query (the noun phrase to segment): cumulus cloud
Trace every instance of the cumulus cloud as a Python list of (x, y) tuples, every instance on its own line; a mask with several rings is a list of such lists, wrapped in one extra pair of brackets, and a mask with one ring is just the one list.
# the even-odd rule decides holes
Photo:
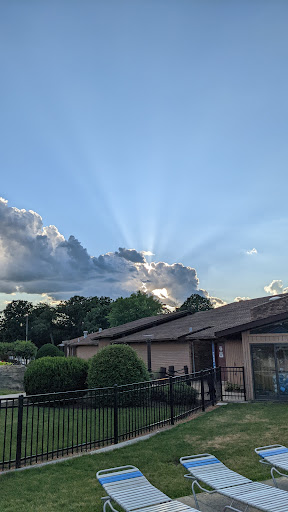
[[(55, 226), (44, 226), (41, 216), (35, 212), (9, 207), (6, 200), (0, 197), (0, 292), (9, 294), (17, 292), (24, 292), (28, 294), (46, 294), (56, 300), (65, 299), (76, 294), (81, 294), (86, 296), (97, 295), (105, 295), (115, 298), (121, 296), (126, 296), (140, 289), (157, 296), (161, 295), (161, 300), (171, 306), (180, 305), (192, 292), (208, 297), (208, 292), (199, 288), (199, 282), (195, 268), (176, 263), (170, 264), (163, 262), (147, 262), (145, 256), (151, 256), (150, 251), (140, 251), (121, 247), (117, 251), (98, 256), (91, 256), (75, 237), (71, 235), (67, 241)], [(224, 302), (220, 299), (213, 298), (219, 304)]]
[(283, 284), (282, 280), (274, 280), (268, 285), (264, 286), (264, 289), (267, 294), (272, 295), (276, 295), (286, 293), (288, 293), (288, 287), (284, 287)]
[(254, 249), (248, 250), (247, 249), (246, 254), (249, 255), (254, 255), (258, 254), (258, 252), (256, 248), (252, 248)]
[(239, 296), (234, 298), (234, 302), (238, 302), (243, 301), (250, 300), (250, 297), (241, 297)]
[(215, 308), (217, 308), (223, 306), (227, 304), (228, 303), (223, 300), (219, 298), (215, 297), (209, 297), (210, 300), (214, 307)]

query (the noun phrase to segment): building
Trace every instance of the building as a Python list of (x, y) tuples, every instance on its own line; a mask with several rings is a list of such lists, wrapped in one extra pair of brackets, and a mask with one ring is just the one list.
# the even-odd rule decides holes
[(179, 312), (146, 318), (79, 338), (64, 342), (66, 355), (73, 355), (87, 359), (93, 355), (102, 347), (111, 343), (125, 343), (131, 345), (147, 364), (147, 341), (151, 342), (151, 354), (152, 372), (158, 372), (161, 367), (174, 366), (176, 371), (181, 372), (186, 364), (191, 372), (214, 366), (229, 367), (244, 367), (247, 399), (288, 399), (288, 295), (284, 295), (266, 297), (236, 302), (214, 309), (193, 314), (186, 312)]

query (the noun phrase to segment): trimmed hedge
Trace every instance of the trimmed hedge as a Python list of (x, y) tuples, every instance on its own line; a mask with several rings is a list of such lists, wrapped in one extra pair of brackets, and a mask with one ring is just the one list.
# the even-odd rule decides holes
[(37, 352), (35, 359), (39, 359), (40, 358), (49, 356), (52, 357), (62, 357), (65, 355), (64, 354), (59, 348), (54, 345), (49, 343), (50, 344), (46, 344), (39, 348), (39, 349)]
[(108, 345), (102, 349), (94, 356), (89, 360), (88, 381), (88, 388), (108, 387), (116, 385), (122, 385), (150, 381), (150, 376), (142, 359), (140, 359), (135, 351), (130, 346), (122, 344)]
[[(191, 387), (185, 383), (173, 383), (173, 401), (174, 405), (195, 405), (198, 400), (198, 391)], [(164, 386), (152, 388), (151, 393), (151, 401), (158, 402), (169, 403), (170, 397), (169, 384)]]
[(70, 391), (86, 389), (86, 384), (88, 367), (88, 363), (81, 359), (76, 358), (50, 357), (43, 357), (30, 363), (24, 375), (24, 387), (25, 391), (28, 395)]

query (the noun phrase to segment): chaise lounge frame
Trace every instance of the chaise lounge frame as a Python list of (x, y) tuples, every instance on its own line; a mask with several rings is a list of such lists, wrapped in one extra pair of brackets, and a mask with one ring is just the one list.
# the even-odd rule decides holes
[[(255, 508), (264, 512), (288, 512), (288, 492), (276, 488), (259, 482), (255, 482), (227, 468), (224, 464), (211, 454), (205, 453), (196, 455), (187, 456), (180, 459), (181, 464), (190, 472), (185, 477), (193, 480), (192, 485), (192, 491), (194, 498), (196, 507), (199, 511), (198, 501), (196, 496), (195, 487), (197, 486), (203, 491), (210, 493), (219, 493), (226, 496), (232, 500), (230, 504), (224, 507), (224, 511), (230, 510), (237, 512), (242, 512), (234, 506), (234, 501), (239, 502), (245, 505), (245, 512), (249, 509), (250, 506)], [(211, 492), (203, 488), (200, 482), (204, 483), (213, 489)]]
[(150, 483), (137, 467), (130, 465), (126, 465), (98, 471), (96, 477), (105, 490), (107, 494), (103, 499), (103, 512), (107, 512), (109, 507), (112, 512), (119, 512), (113, 507), (112, 500), (127, 512), (197, 512), (195, 509), (176, 500), (173, 500), (159, 490)]
[(269, 445), (256, 448), (255, 449), (256, 454), (262, 458), (258, 461), (263, 464), (271, 466), (271, 471), (270, 471), (275, 487), (279, 487), (278, 486), (274, 473), (276, 473), (284, 477), (288, 478), (288, 475), (279, 471), (279, 469), (288, 471), (288, 448), (285, 446), (277, 444), (273, 445)]

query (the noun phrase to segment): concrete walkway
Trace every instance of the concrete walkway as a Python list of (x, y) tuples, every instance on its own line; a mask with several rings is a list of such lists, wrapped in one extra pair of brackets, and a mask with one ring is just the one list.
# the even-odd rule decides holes
[[(202, 492), (197, 494), (197, 498), (199, 503), (199, 507), (201, 512), (222, 512), (225, 505), (230, 505), (231, 500), (217, 493), (213, 494), (209, 494)], [(282, 477), (276, 479), (279, 487), (279, 488), (288, 491), (288, 478)], [(193, 495), (180, 498), (178, 500), (190, 506), (195, 508), (195, 504), (194, 500)], [(261, 483), (273, 486), (273, 482), (271, 478), (271, 480), (267, 480)], [(259, 509), (255, 509), (250, 507), (248, 512), (259, 512)], [(243, 511), (245, 507), (241, 504), (239, 504), (239, 509)], [(238, 508), (237, 507), (236, 502), (234, 502), (234, 507)]]
[(0, 395), (0, 399), (2, 400), (5, 399), (9, 399), (18, 398), (20, 394), (21, 395), (26, 396), (26, 393), (24, 392), (16, 392), (18, 393), (4, 395)]

